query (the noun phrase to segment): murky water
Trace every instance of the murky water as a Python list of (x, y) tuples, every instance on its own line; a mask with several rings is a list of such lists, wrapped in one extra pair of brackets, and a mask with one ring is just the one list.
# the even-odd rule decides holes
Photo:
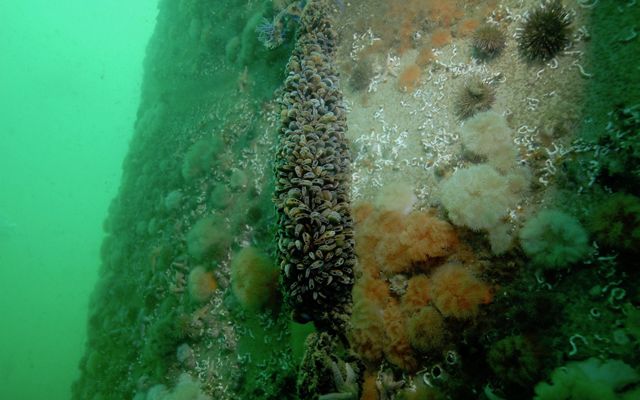
[[(57, 194), (66, 190), (70, 198), (53, 199), (43, 216), (60, 253), (84, 268), (83, 276), (44, 252), (39, 260), (57, 293), (71, 289), (76, 305), (73, 322), (78, 338), (64, 343), (74, 348), (65, 358), (80, 374), (73, 378), (72, 399), (634, 399), (640, 397), (637, 257), (640, 242), (640, 6), (633, 1), (433, 0), (335, 2), (323, 1), (161, 1), (141, 71), (141, 93), (126, 100), (138, 107), (133, 126), (119, 129), (120, 153), (112, 145), (93, 146), (93, 156), (70, 133), (57, 157), (38, 152), (48, 165), (69, 166), (76, 170), (67, 181), (58, 174), (44, 182)], [(40, 243), (17, 244), (38, 225), (1, 202), (0, 232), (12, 258), (1, 259), (31, 269), (19, 258), (28, 249), (39, 252)], [(29, 370), (14, 350), (3, 364), (14, 399)], [(88, 123), (84, 130), (101, 143), (111, 143), (105, 120)], [(28, 318), (38, 321), (41, 332), (62, 324), (49, 313)], [(108, 85), (83, 86), (67, 94), (73, 99), (112, 87)], [(69, 250), (68, 242), (94, 249), (81, 261)], [(92, 198), (91, 219), (76, 206)], [(99, 160), (124, 158), (121, 177), (116, 166)], [(88, 166), (100, 164), (108, 185)], [(44, 357), (53, 361), (62, 359), (51, 350)]]

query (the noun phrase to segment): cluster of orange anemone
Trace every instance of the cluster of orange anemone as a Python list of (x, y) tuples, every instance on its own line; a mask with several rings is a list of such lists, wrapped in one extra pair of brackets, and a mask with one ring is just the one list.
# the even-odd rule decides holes
[(438, 217), (433, 210), (405, 212), (387, 209), (376, 209), (371, 203), (362, 203), (354, 208), (356, 249), (358, 260), (357, 280), (353, 290), (353, 306), (350, 324), (349, 337), (351, 345), (370, 369), (374, 370), (383, 359), (408, 372), (414, 371), (417, 367), (417, 356), (421, 354), (434, 354), (442, 350), (447, 342), (447, 321), (471, 319), (478, 315), (481, 305), (491, 302), (492, 297), (490, 287), (475, 275), (473, 262), (462, 256), (466, 250), (464, 245), (460, 243), (454, 227)]

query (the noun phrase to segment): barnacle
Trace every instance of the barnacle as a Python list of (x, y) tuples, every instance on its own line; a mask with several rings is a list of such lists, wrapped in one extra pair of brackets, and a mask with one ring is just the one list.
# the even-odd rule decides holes
[(551, 59), (569, 43), (569, 38), (571, 30), (570, 25), (572, 21), (571, 15), (563, 6), (559, 0), (550, 0), (542, 3), (541, 6), (532, 11), (524, 21), (521, 34), (518, 39), (521, 52), (525, 58), (531, 61), (546, 61)]

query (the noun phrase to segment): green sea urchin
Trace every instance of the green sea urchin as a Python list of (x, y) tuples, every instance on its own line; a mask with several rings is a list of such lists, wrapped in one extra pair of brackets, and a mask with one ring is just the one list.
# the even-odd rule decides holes
[(498, 27), (494, 25), (482, 25), (473, 33), (472, 41), (473, 49), (478, 57), (484, 59), (488, 59), (496, 56), (506, 47), (506, 40), (504, 32)]
[(542, 3), (540, 7), (535, 9), (525, 18), (521, 33), (518, 38), (520, 51), (525, 58), (531, 61), (546, 61), (551, 59), (569, 43), (569, 38), (571, 30), (570, 25), (572, 21), (572, 17), (559, 0), (550, 0)]
[(462, 85), (455, 102), (455, 112), (460, 119), (466, 119), (476, 114), (476, 113), (490, 109), (495, 100), (495, 91), (490, 85), (477, 78), (473, 78)]

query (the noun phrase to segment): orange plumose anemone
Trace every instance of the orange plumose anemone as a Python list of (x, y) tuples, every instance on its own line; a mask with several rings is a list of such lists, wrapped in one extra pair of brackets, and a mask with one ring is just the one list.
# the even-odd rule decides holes
[(431, 211), (416, 211), (406, 214), (400, 211), (383, 209), (371, 211), (365, 220), (355, 227), (356, 250), (361, 269), (378, 278), (381, 270), (388, 276), (394, 274), (406, 272), (416, 264), (430, 266), (432, 260), (447, 256), (453, 253), (458, 244), (458, 238), (454, 228), (447, 222), (440, 219)]
[(359, 202), (352, 207), (352, 214), (355, 224), (359, 224), (364, 222), (372, 213), (374, 211), (374, 207), (372, 203), (368, 202)]
[(406, 252), (407, 262), (414, 263), (434, 258), (450, 255), (458, 243), (458, 239), (454, 229), (450, 224), (438, 218), (429, 211), (425, 212), (414, 212), (406, 217), (406, 222), (405, 229), (399, 239), (400, 243), (407, 247)]
[[(365, 203), (361, 206), (358, 206), (354, 213), (357, 222), (354, 228), (355, 242), (355, 250), (359, 260), (359, 265), (362, 270), (366, 271), (376, 278), (379, 274), (379, 267), (374, 255), (377, 247), (384, 234), (379, 228), (379, 212), (373, 209), (371, 203)], [(397, 230), (401, 229), (399, 224)]]
[(360, 285), (355, 285), (353, 292), (353, 302), (352, 311), (348, 333), (348, 338), (352, 348), (363, 360), (367, 364), (374, 365), (382, 359), (383, 351), (383, 345), (385, 336), (383, 320), (383, 310), (378, 301), (373, 301), (368, 296), (364, 288)]
[(444, 320), (440, 313), (433, 307), (428, 306), (421, 309), (410, 317), (407, 324), (408, 335), (412, 346), (416, 349), (422, 352), (426, 352), (438, 349), (442, 347), (444, 340)]
[(441, 26), (446, 27), (450, 26), (458, 19), (464, 15), (464, 11), (460, 8), (455, 0), (439, 0), (437, 1), (430, 1), (427, 5), (429, 21), (432, 21)]
[(380, 214), (378, 220), (379, 224), (378, 229), (384, 234), (377, 243), (373, 253), (381, 270), (388, 274), (393, 274), (407, 272), (415, 263), (427, 263), (433, 259), (450, 255), (458, 242), (454, 228), (445, 221), (439, 219), (429, 212), (413, 212), (407, 215), (391, 211), (387, 211)]
[(379, 400), (377, 385), (376, 387), (376, 374), (367, 370), (364, 375), (364, 379), (363, 380), (361, 393), (360, 400)]
[(463, 37), (471, 35), (477, 28), (480, 24), (480, 21), (476, 18), (466, 18), (458, 23), (457, 28), (457, 34), (459, 37)]
[(231, 241), (231, 237), (221, 218), (214, 215), (208, 215), (197, 221), (190, 230), (187, 235), (187, 243), (188, 253), (197, 260), (215, 259), (219, 259), (224, 256)]
[(422, 73), (422, 69), (419, 65), (415, 64), (411, 64), (403, 70), (398, 78), (398, 88), (401, 90), (405, 90), (410, 92), (414, 90), (420, 83)]
[(390, 301), (384, 309), (383, 316), (385, 334), (384, 349), (384, 353), (387, 360), (398, 367), (406, 371), (412, 371), (416, 369), (417, 363), (412, 350), (407, 330), (406, 322), (406, 318), (403, 314), (402, 310), (398, 303), (394, 301)]
[(253, 311), (259, 311), (265, 308), (276, 304), (278, 293), (278, 269), (270, 258), (255, 247), (247, 247), (240, 250), (234, 257), (231, 264), (231, 282), (233, 293), (245, 309)]
[(424, 275), (415, 275), (408, 280), (407, 287), (405, 292), (402, 297), (402, 304), (404, 311), (410, 314), (416, 312), (429, 304), (431, 300), (430, 289), (430, 281), (428, 277)]
[(359, 279), (357, 284), (354, 288), (354, 296), (362, 297), (376, 304), (380, 307), (383, 308), (390, 298), (390, 292), (388, 283), (385, 280), (374, 277), (365, 272), (361, 278)]
[[(357, 252), (358, 256), (366, 258), (370, 255), (373, 255), (375, 259), (373, 260), (380, 269), (386, 272), (400, 272), (406, 268), (402, 259), (402, 248), (397, 247), (397, 239), (404, 229), (405, 217), (401, 212), (385, 210), (375, 214), (370, 220), (360, 238), (369, 241), (370, 247), (367, 251)], [(358, 237), (356, 237), (356, 244), (358, 241)], [(369, 229), (369, 233), (365, 232)], [(371, 239), (375, 237), (375, 241)]]
[(417, 55), (415, 63), (421, 67), (425, 67), (433, 61), (434, 61), (435, 57), (435, 56), (430, 45), (423, 45), (420, 49), (418, 55)]
[(188, 290), (191, 298), (198, 302), (203, 302), (209, 299), (217, 288), (217, 283), (212, 273), (208, 271), (202, 266), (197, 266), (189, 273), (188, 280)]
[(452, 37), (448, 29), (438, 29), (432, 34), (431, 39), (431, 43), (434, 48), (440, 48), (451, 43)]
[(488, 304), (492, 298), (490, 288), (483, 282), (476, 277), (466, 268), (460, 264), (454, 263), (449, 263), (438, 268), (431, 276), (431, 293), (435, 307), (444, 315), (461, 319), (466, 319), (474, 317), (478, 314), (480, 304)]

